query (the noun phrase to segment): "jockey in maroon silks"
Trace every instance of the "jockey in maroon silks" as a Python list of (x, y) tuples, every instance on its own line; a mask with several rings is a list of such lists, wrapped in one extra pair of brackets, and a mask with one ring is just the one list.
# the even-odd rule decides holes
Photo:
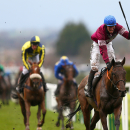
[(109, 15), (104, 18), (104, 24), (99, 27), (96, 31), (91, 37), (92, 41), (93, 39), (92, 50), (90, 52), (90, 60), (91, 70), (88, 78), (88, 82), (86, 86), (85, 87), (85, 94), (86, 96), (91, 98), (92, 96), (91, 92), (92, 90), (92, 82), (95, 74), (98, 70), (98, 69), (100, 62), (100, 55), (102, 55), (102, 57), (105, 62), (107, 66), (108, 71), (109, 70), (111, 66), (110, 63), (113, 58), (115, 59), (115, 53), (112, 44), (112, 40), (119, 34), (123, 36), (125, 38), (129, 40), (130, 38), (130, 32), (127, 31), (124, 27), (117, 23), (116, 24), (116, 20), (114, 16)]

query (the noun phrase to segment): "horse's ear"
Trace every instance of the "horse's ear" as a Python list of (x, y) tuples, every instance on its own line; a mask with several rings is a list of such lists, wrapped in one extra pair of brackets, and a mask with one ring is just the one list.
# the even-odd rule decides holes
[(125, 57), (124, 57), (121, 63), (122, 65), (122, 67), (125, 63)]
[(114, 66), (115, 64), (115, 62), (114, 57), (111, 62), (111, 66)]
[(40, 64), (41, 60), (38, 62), (38, 66)]
[(28, 61), (31, 66), (32, 64), (32, 63), (29, 59)]

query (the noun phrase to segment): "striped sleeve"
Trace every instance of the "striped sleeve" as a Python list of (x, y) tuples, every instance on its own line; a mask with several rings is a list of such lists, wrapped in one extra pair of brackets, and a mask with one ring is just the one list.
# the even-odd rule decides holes
[(104, 40), (98, 40), (99, 47), (100, 51), (100, 55), (101, 54), (103, 59), (105, 62), (105, 63), (109, 62), (109, 59), (107, 51), (106, 41)]
[(45, 55), (45, 47), (46, 46), (42, 45), (42, 48), (40, 52), (40, 57), (41, 63), (40, 61), (39, 67), (41, 67), (44, 61)]
[(27, 61), (26, 62), (27, 56), (25, 48), (22, 52), (22, 60), (25, 67), (29, 70), (29, 65)]

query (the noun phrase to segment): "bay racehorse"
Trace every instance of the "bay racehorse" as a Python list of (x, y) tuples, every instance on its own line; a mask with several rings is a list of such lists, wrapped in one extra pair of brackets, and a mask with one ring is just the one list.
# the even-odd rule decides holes
[(0, 74), (0, 97), (2, 101), (2, 104), (5, 105), (7, 104), (8, 106), (10, 97), (11, 88), (11, 84), (9, 83), (9, 79), (7, 78), (4, 77), (6, 76), (1, 76)]
[(72, 117), (77, 111), (82, 110), (83, 115), (84, 119), (84, 123), (86, 128), (86, 130), (94, 130), (95, 127), (100, 118), (104, 130), (108, 130), (107, 123), (107, 115), (113, 113), (114, 113), (115, 119), (115, 123), (116, 130), (119, 130), (120, 122), (120, 117), (122, 109), (122, 101), (124, 96), (125, 98), (126, 91), (125, 87), (126, 79), (126, 72), (123, 66), (125, 63), (125, 58), (120, 62), (115, 62), (114, 58), (111, 63), (111, 67), (112, 66), (110, 70), (105, 71), (103, 75), (99, 81), (96, 85), (96, 86), (93, 90), (93, 99), (95, 102), (96, 109), (95, 110), (94, 115), (91, 120), (91, 124), (90, 121), (90, 114), (93, 107), (93, 105), (90, 105), (89, 102), (90, 102), (88, 98), (86, 98), (84, 92), (84, 88), (87, 83), (88, 76), (85, 77), (81, 82), (78, 89), (78, 99), (80, 103), (79, 107), (78, 108), (75, 112), (70, 114), (70, 118), (72, 118)]
[[(30, 65), (31, 65), (29, 77), (27, 79), (24, 85), (24, 90), (23, 94), (19, 94), (18, 92), (19, 103), (20, 103), (22, 113), (24, 117), (25, 130), (30, 130), (29, 127), (29, 118), (31, 114), (30, 109), (31, 106), (35, 106), (38, 105), (37, 120), (38, 118), (37, 130), (42, 130), (42, 128), (41, 128), (44, 123), (46, 111), (45, 104), (45, 94), (42, 84), (40, 73), (40, 69), (38, 65), (40, 64), (40, 60), (38, 63), (33, 63), (30, 61), (29, 60)], [(41, 114), (41, 109), (42, 111), (42, 116), (43, 114), (42, 120), (40, 120)]]
[[(74, 70), (73, 65), (65, 65), (63, 71), (64, 77), (65, 75), (65, 80), (64, 80), (62, 85), (60, 86), (60, 90), (59, 94), (56, 98), (57, 104), (58, 104), (57, 109), (59, 110), (57, 110), (59, 114), (58, 117), (58, 121), (56, 122), (56, 126), (59, 127), (60, 125), (60, 120), (62, 120), (62, 128), (61, 128), (62, 130), (66, 128), (64, 126), (64, 122), (63, 109), (66, 107), (68, 107), (70, 111), (70, 112), (74, 112), (76, 104), (76, 101), (71, 101), (74, 100), (77, 98), (77, 88), (75, 86), (73, 79), (75, 71)], [(70, 128), (73, 129), (73, 124), (72, 122)]]

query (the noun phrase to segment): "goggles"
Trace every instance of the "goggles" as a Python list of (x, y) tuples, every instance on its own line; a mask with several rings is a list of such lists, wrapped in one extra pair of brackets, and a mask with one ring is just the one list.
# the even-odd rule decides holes
[(31, 42), (32, 45), (39, 45), (39, 42)]

